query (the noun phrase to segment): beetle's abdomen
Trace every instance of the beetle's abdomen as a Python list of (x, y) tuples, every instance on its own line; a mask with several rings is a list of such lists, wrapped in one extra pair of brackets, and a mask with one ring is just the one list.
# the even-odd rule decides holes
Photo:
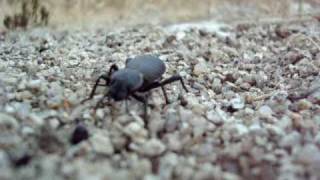
[(128, 60), (126, 66), (127, 68), (136, 70), (142, 73), (144, 77), (144, 80), (149, 83), (154, 81), (160, 79), (161, 77), (164, 73), (166, 69), (164, 62), (158, 58), (150, 55), (141, 55), (143, 56), (138, 56), (132, 59)]

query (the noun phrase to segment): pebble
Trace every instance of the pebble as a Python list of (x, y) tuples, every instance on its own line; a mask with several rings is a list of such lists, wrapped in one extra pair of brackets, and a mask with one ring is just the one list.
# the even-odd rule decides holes
[(10, 130), (17, 130), (17, 129), (19, 126), (18, 121), (13, 117), (7, 114), (3, 113), (0, 112), (0, 127), (2, 131), (7, 129)]
[(223, 120), (221, 116), (214, 110), (211, 110), (207, 112), (206, 115), (207, 119), (213, 123), (217, 125), (219, 125), (223, 124)]
[(272, 117), (273, 113), (274, 113), (272, 109), (268, 106), (266, 105), (261, 106), (258, 110), (258, 114), (259, 112), (260, 117), (264, 118), (268, 118)]
[(180, 32), (177, 32), (176, 37), (177, 40), (181, 40), (186, 37), (186, 33), (182, 31), (178, 31)]
[(202, 74), (205, 74), (209, 72), (208, 64), (203, 60), (200, 61), (194, 66), (193, 73), (198, 76)]
[(231, 107), (235, 110), (239, 110), (244, 108), (245, 107), (245, 103), (244, 99), (240, 97), (237, 97), (230, 100)]
[(165, 136), (166, 142), (166, 143), (168, 150), (179, 152), (182, 148), (182, 146), (183, 148), (182, 143), (178, 134), (176, 133), (172, 133), (174, 134), (168, 134)]
[(32, 90), (40, 90), (42, 82), (43, 84), (44, 82), (42, 80), (38, 79), (34, 80), (29, 81), (28, 85), (27, 83), (27, 87), (31, 89)]
[(172, 132), (176, 130), (178, 128), (179, 124), (179, 120), (176, 112), (172, 111), (170, 112), (168, 112), (167, 117), (164, 126), (166, 131), (168, 132)]
[(286, 135), (282, 138), (280, 142), (280, 146), (286, 148), (293, 148), (295, 146), (299, 146), (301, 142), (301, 136), (298, 132), (294, 131), (290, 133), (291, 134)]
[(221, 79), (217, 78), (214, 78), (212, 83), (212, 87), (214, 91), (214, 92), (219, 93), (221, 93), (222, 87)]
[(126, 126), (124, 128), (124, 133), (130, 137), (131, 137), (134, 142), (138, 142), (141, 143), (145, 142), (146, 138), (148, 134), (147, 130), (143, 128), (144, 127), (140, 124), (135, 122), (131, 122)]
[(148, 174), (144, 176), (143, 180), (161, 180), (160, 177), (152, 174)]
[(143, 144), (141, 146), (141, 153), (147, 156), (156, 156), (160, 155), (166, 150), (166, 146), (158, 139), (152, 138), (154, 139), (151, 139), (147, 141)]
[(84, 140), (88, 139), (89, 137), (89, 133), (86, 127), (82, 124), (77, 124), (72, 134), (71, 133), (71, 137), (70, 140), (71, 144), (77, 144)]
[(93, 150), (97, 153), (100, 154), (110, 155), (114, 153), (114, 149), (112, 144), (109, 138), (109, 137), (108, 133), (103, 132), (99, 131), (101, 132), (95, 132), (91, 138), (90, 137), (90, 142), (91, 142)]
[(298, 110), (301, 111), (309, 109), (312, 107), (312, 103), (309, 101), (305, 99), (302, 99), (298, 101), (297, 106)]
[(44, 122), (43, 118), (38, 115), (34, 113), (30, 113), (32, 114), (28, 114), (30, 115), (28, 116), (33, 123), (34, 125), (39, 126), (40, 126), (44, 124)]
[(298, 152), (297, 157), (297, 161), (304, 164), (308, 165), (312, 164), (315, 160), (319, 160), (320, 152), (318, 148), (318, 147), (313, 144), (305, 144), (307, 145), (303, 146), (300, 152)]
[(22, 127), (21, 132), (24, 136), (34, 135), (35, 134), (35, 130), (32, 128), (27, 126), (23, 126), (25, 127)]
[(248, 133), (249, 133), (249, 131), (248, 127), (245, 126), (245, 125), (238, 123), (234, 125), (233, 126), (232, 130), (233, 129), (236, 134), (237, 132), (237, 135), (241, 137), (242, 136)]
[(262, 131), (262, 127), (261, 127), (260, 123), (253, 123), (253, 124), (249, 126), (249, 131), (255, 133), (260, 133)]
[(14, 171), (13, 170), (11, 167), (11, 165), (9, 157), (8, 157), (6, 152), (2, 151), (0, 151), (0, 179), (6, 180), (7, 179), (12, 179)]

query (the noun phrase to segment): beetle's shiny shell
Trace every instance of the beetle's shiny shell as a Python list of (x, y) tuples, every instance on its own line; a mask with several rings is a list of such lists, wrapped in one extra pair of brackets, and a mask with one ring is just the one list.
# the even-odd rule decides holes
[(141, 55), (143, 56), (138, 56), (132, 59), (128, 59), (126, 63), (126, 68), (133, 69), (134, 69), (142, 73), (144, 78), (144, 80), (146, 83), (150, 83), (160, 79), (161, 77), (164, 73), (166, 69), (164, 62), (158, 58), (150, 55)]
[(143, 83), (142, 74), (139, 72), (135, 70), (131, 69), (122, 69), (113, 73), (111, 77), (111, 81), (115, 81), (119, 83), (127, 85), (126, 86), (126, 88), (129, 88), (130, 90), (134, 90), (139, 88)]

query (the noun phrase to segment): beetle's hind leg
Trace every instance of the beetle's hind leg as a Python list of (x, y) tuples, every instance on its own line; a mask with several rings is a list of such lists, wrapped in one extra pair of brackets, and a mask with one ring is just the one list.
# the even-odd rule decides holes
[(166, 104), (169, 104), (170, 102), (167, 95), (166, 91), (164, 87), (167, 83), (168, 84), (172, 83), (176, 81), (180, 81), (180, 82), (182, 85), (183, 89), (187, 92), (188, 92), (188, 89), (187, 89), (181, 76), (179, 75), (175, 75), (171, 77), (160, 82), (155, 82), (151, 84), (144, 88), (143, 88), (142, 92), (145, 92), (155, 88), (161, 87), (162, 90), (165, 98)]
[(179, 75), (173, 75), (173, 76), (160, 82), (160, 85), (163, 86), (167, 84), (168, 84), (172, 83), (176, 81), (180, 81), (181, 84), (183, 88), (187, 93), (188, 91), (188, 89), (186, 87), (182, 77)]

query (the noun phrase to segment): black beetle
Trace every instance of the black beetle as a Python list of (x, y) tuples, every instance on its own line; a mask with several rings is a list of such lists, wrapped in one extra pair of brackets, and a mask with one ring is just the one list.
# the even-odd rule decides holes
[[(130, 58), (126, 60), (126, 67), (120, 70), (116, 64), (114, 64), (111, 66), (108, 74), (101, 75), (96, 81), (94, 86), (88, 99), (83, 100), (82, 102), (93, 98), (95, 91), (97, 86), (110, 86), (109, 90), (104, 96), (97, 104), (96, 108), (103, 101), (105, 97), (111, 98), (116, 101), (127, 100), (130, 96), (143, 103), (144, 103), (144, 118), (146, 121), (147, 115), (147, 96), (140, 96), (135, 93), (140, 92), (146, 92), (152, 89), (156, 88), (161, 87), (165, 98), (166, 104), (170, 103), (169, 102), (164, 86), (175, 81), (180, 81), (182, 85), (186, 92), (188, 91), (180, 75), (175, 75), (167, 79), (161, 81), (163, 75), (166, 70), (166, 67), (163, 61), (156, 57), (151, 55), (141, 55), (134, 58)], [(101, 79), (105, 80), (107, 84), (99, 84)]]

